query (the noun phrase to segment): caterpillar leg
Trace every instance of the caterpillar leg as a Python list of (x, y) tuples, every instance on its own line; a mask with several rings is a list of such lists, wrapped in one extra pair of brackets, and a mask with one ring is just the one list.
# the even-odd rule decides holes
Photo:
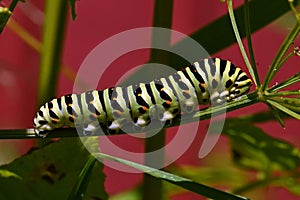
[(84, 136), (87, 136), (96, 135), (94, 134), (100, 130), (100, 127), (98, 121), (97, 123), (92, 123), (84, 124), (84, 126), (82, 128), (82, 132)]

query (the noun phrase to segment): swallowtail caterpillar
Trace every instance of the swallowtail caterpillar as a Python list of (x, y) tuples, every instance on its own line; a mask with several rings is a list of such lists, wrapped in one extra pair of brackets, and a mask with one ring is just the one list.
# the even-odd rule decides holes
[(251, 81), (245, 73), (229, 61), (216, 58), (208, 58), (192, 64), (184, 69), (164, 78), (159, 78), (148, 83), (140, 83), (136, 85), (131, 85), (127, 87), (114, 87), (105, 89), (101, 91), (94, 90), (79, 94), (70, 94), (52, 100), (43, 105), (36, 114), (34, 120), (34, 125), (35, 133), (41, 137), (45, 137), (49, 131), (56, 128), (81, 126), (85, 133), (96, 132), (99, 128), (103, 128), (108, 133), (116, 133), (118, 130), (126, 125), (131, 124), (136, 127), (146, 127), (154, 118), (162, 123), (169, 122), (180, 113), (189, 113), (195, 110), (199, 104), (221, 104), (225, 102), (229, 102), (249, 92)]

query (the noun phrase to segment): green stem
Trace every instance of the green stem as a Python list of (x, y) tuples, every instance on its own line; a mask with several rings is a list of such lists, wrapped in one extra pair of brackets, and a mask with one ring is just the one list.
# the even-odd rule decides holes
[(300, 30), (300, 28), (299, 23), (296, 23), (293, 28), (289, 33), (283, 42), (276, 55), (272, 62), (270, 67), (269, 68), (266, 76), (261, 88), (262, 91), (265, 91), (267, 88), (269, 84), (275, 75), (279, 70), (282, 65), (282, 61), (291, 44), (292, 44), (298, 34)]
[(265, 104), (269, 107), (269, 109), (271, 112), (273, 116), (279, 123), (282, 127), (283, 128), (285, 128), (285, 126), (284, 122), (281, 117), (280, 112), (278, 112), (278, 110), (273, 107), (268, 103)]
[(296, 119), (300, 120), (300, 114), (297, 113), (292, 110), (285, 105), (283, 105), (280, 103), (279, 103), (272, 99), (268, 99), (266, 100), (267, 102), (268, 103), (274, 107), (275, 107), (283, 112), (284, 112), (289, 115)]
[(300, 73), (298, 73), (294, 75), (281, 83), (278, 84), (272, 87), (268, 90), (269, 93), (274, 92), (276, 92), (284, 88), (296, 83), (300, 81)]
[(256, 74), (253, 69), (250, 63), (248, 58), (244, 47), (242, 43), (238, 28), (237, 27), (236, 21), (234, 15), (233, 9), (232, 2), (231, 0), (227, 0), (228, 9), (229, 13), (230, 20), (232, 25), (235, 36), (240, 49), (242, 55), (244, 59), (246, 65), (253, 79), (256, 86), (259, 84), (257, 78), (255, 74)]
[(275, 93), (269, 93), (265, 95), (268, 97), (275, 97), (288, 96), (292, 96), (296, 95), (299, 96), (300, 94), (300, 90), (291, 90), (289, 91), (283, 91)]
[[(42, 45), (41, 57), (40, 64), (38, 80), (37, 97), (37, 106), (41, 106), (46, 102), (52, 99), (55, 95), (56, 89), (59, 70), (62, 50), (63, 44), (63, 40), (65, 32), (65, 26), (67, 10), (68, 1), (54, 0), (47, 0), (45, 7), (45, 16), (43, 28)], [(46, 140), (40, 140), (38, 145), (42, 146), (50, 141)]]
[(17, 5), (17, 2), (18, 4), (19, 0), (13, 0), (10, 5), (9, 8), (9, 9), (12, 13), (13, 11)]
[(282, 59), (278, 65), (278, 68), (282, 68), (280, 67), (291, 57), (295, 55), (294, 51), (292, 52), (291, 52), (286, 56)]
[(1, 34), (8, 21), (9, 20), (12, 13), (8, 8), (4, 7), (1, 7), (0, 5), (0, 34)]
[(63, 39), (65, 31), (65, 26), (67, 10), (68, 1), (54, 0), (46, 0), (46, 6), (45, 21), (43, 29), (42, 48), (40, 67), (38, 85), (38, 102), (37, 100), (39, 106), (43, 104), (48, 101), (55, 96), (58, 75), (59, 69), (63, 43)]
[[(228, 112), (254, 104), (259, 102), (258, 96), (257, 92), (253, 92), (244, 96), (237, 101), (229, 102), (226, 106), (222, 106), (210, 107), (206, 109), (198, 111), (191, 116), (187, 116), (183, 115), (185, 119), (183, 123), (181, 120), (181, 115), (172, 120), (172, 124), (168, 127), (170, 127), (181, 125), (194, 122), (201, 120), (210, 119), (212, 115), (216, 116), (219, 114), (223, 114), (225, 109), (227, 113)], [(0, 130), (0, 139), (30, 139), (35, 138), (42, 139), (35, 134), (33, 129), (11, 129), (9, 130)], [(73, 137), (79, 137), (78, 133), (77, 133), (76, 129), (72, 128), (63, 128), (57, 129), (51, 131), (47, 137), (48, 138), (52, 138)], [(127, 134), (121, 130), (118, 134)]]
[(245, 20), (245, 28), (247, 41), (248, 45), (248, 49), (250, 58), (254, 73), (254, 78), (256, 81), (258, 85), (256, 86), (260, 87), (260, 82), (258, 73), (256, 63), (255, 61), (253, 48), (252, 43), (251, 34), (250, 19), (249, 8), (249, 4), (248, 0), (244, 0), (244, 4)]
[[(156, 168), (163, 166), (164, 160), (164, 153), (163, 148), (165, 144), (165, 128), (157, 133), (152, 137), (146, 139), (145, 148), (145, 165), (152, 166)], [(162, 1), (160, 0), (156, 0), (155, 3), (154, 12), (153, 27), (161, 27), (171, 29), (173, 8), (173, 0), (166, 0)], [(154, 200), (152, 199), (158, 200), (163, 199), (163, 195), (162, 180), (153, 177), (147, 174), (144, 174), (143, 197), (144, 200)], [(169, 65), (169, 56), (168, 52), (163, 53), (155, 49), (151, 49), (150, 63), (161, 63)], [(152, 43), (154, 46), (156, 42), (162, 42), (164, 43), (165, 49), (169, 49), (171, 42), (171, 35), (166, 36), (163, 41), (161, 39), (161, 35), (154, 30), (152, 33)], [(153, 162), (152, 158), (148, 156), (147, 152), (152, 152), (157, 150), (161, 148), (161, 155), (157, 156), (157, 159)]]
[[(145, 148), (145, 160), (144, 165), (149, 166), (156, 168), (161, 168), (162, 165), (163, 167), (164, 159), (164, 153), (163, 148), (165, 144), (165, 129), (163, 129), (157, 133), (155, 133), (155, 135), (151, 137), (146, 139)], [(143, 188), (143, 199), (146, 200), (159, 199), (163, 199), (163, 193), (164, 195), (163, 189), (162, 180), (145, 173), (144, 175)], [(157, 153), (157, 157), (154, 159), (150, 157), (147, 153), (149, 153), (153, 152), (156, 151)]]
[(16, 6), (19, 1), (20, 0), (13, 0), (10, 5), (9, 8), (0, 6), (0, 34), (1, 34), (8, 21), (9, 20), (12, 13)]
[(291, 9), (295, 16), (298, 21), (300, 20), (299, 18), (299, 14), (296, 9), (293, 3), (295, 2), (293, 1), (289, 1), (289, 4)]

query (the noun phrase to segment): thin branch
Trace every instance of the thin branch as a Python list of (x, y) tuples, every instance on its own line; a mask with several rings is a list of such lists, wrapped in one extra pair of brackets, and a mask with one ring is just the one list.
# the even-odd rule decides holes
[(262, 91), (265, 91), (267, 88), (269, 84), (275, 75), (279, 70), (282, 65), (282, 61), (284, 58), (284, 56), (288, 50), (291, 44), (293, 44), (293, 42), (299, 33), (300, 31), (300, 26), (298, 22), (294, 25), (294, 27), (293, 28), (286, 37), (279, 49), (275, 57), (272, 62), (271, 66), (269, 68), (266, 76), (261, 88)]
[[(257, 92), (253, 92), (249, 94), (242, 96), (240, 99), (226, 104), (226, 106), (220, 106), (210, 107), (206, 109), (198, 111), (191, 115), (185, 115), (179, 116), (172, 120), (172, 124), (167, 127), (167, 128), (198, 121), (201, 120), (209, 119), (213, 116), (218, 116), (216, 115), (224, 114), (225, 111), (228, 112), (244, 107), (257, 103), (259, 101)], [(34, 133), (34, 129), (30, 128), (30, 129), (9, 129), (0, 130), (0, 139), (31, 139), (35, 138), (42, 139)], [(46, 138), (52, 138), (73, 137), (80, 137), (75, 128), (59, 128), (61, 129), (56, 129), (49, 132)], [(93, 136), (97, 136), (105, 135), (102, 133), (97, 133), (97, 135), (90, 135)], [(118, 134), (128, 134), (121, 130)], [(139, 133), (137, 132), (131, 132), (134, 133)]]
[(248, 0), (244, 0), (244, 4), (245, 20), (245, 29), (247, 41), (249, 54), (253, 70), (254, 74), (254, 79), (255, 79), (257, 83), (257, 87), (260, 87), (260, 82), (259, 77), (255, 60), (253, 48), (252, 44), (251, 33), (252, 35), (251, 30), (250, 16), (249, 9), (249, 4)]
[(229, 15), (233, 30), (238, 44), (242, 55), (244, 59), (246, 65), (253, 79), (256, 86), (258, 86), (258, 82), (257, 78), (255, 74), (258, 74), (256, 73), (255, 73), (248, 58), (244, 47), (242, 43), (238, 28), (237, 27), (236, 21), (234, 15), (233, 9), (232, 2), (231, 0), (227, 0)]

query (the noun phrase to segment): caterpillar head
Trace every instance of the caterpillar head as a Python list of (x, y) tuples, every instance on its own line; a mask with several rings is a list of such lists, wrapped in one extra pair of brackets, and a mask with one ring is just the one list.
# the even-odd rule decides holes
[(227, 101), (230, 101), (247, 93), (248, 93), (252, 84), (252, 82), (250, 78), (249, 79), (246, 73), (241, 71), (241, 73), (239, 73), (237, 77), (229, 91), (229, 93), (226, 98)]
[(48, 121), (44, 116), (46, 115), (45, 110), (45, 106), (44, 106), (40, 108), (40, 109), (36, 114), (34, 118), (33, 124), (35, 133), (39, 136), (42, 137), (46, 137), (49, 131), (53, 129), (53, 127), (51, 127), (51, 123), (50, 125)]
[(236, 76), (233, 76), (225, 81), (223, 80), (224, 84), (220, 84), (214, 91), (212, 88), (212, 93), (210, 99), (212, 105), (218, 105), (222, 104), (226, 102), (229, 102), (249, 92), (252, 83), (251, 79), (249, 79), (245, 72), (244, 72), (239, 68), (234, 68), (235, 70)]
[[(36, 114), (34, 118), (33, 124), (35, 133), (39, 136), (44, 137), (46, 137), (49, 131), (54, 129), (57, 128), (61, 127), (62, 120), (60, 118), (57, 113), (58, 111), (54, 105), (56, 105), (56, 99), (55, 99), (43, 105)], [(52, 108), (54, 107), (55, 109)]]

